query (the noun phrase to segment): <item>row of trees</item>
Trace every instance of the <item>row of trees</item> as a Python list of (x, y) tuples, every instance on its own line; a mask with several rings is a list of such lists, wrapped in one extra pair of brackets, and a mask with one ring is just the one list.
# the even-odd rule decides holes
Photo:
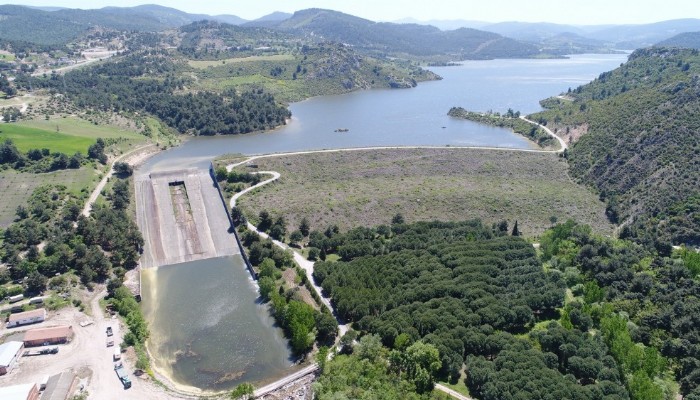
[(69, 156), (64, 153), (58, 152), (51, 152), (48, 148), (38, 149), (29, 149), (26, 154), (22, 153), (9, 138), (0, 144), (0, 165), (8, 166), (14, 169), (26, 172), (41, 173), (67, 169), (78, 169), (84, 164), (87, 159), (97, 160), (104, 164), (108, 161), (103, 149), (105, 145), (103, 139), (97, 139), (96, 143), (89, 147), (87, 158), (80, 152), (76, 152), (73, 156)]
[[(248, 248), (249, 261), (258, 269), (259, 286), (261, 297), (271, 305), (273, 315), (280, 326), (283, 328), (293, 350), (298, 355), (303, 355), (310, 350), (315, 342), (324, 345), (329, 345), (333, 343), (337, 335), (338, 328), (335, 319), (326, 308), (321, 311), (316, 310), (312, 305), (306, 303), (300, 292), (302, 288), (297, 286), (285, 289), (282, 272), (290, 268), (295, 268), (291, 253), (283, 251), (273, 244), (271, 240), (264, 240), (252, 231), (245, 231), (241, 237), (243, 245)], [(296, 275), (299, 279), (299, 285), (307, 285), (306, 275), (300, 269), (296, 268)]]

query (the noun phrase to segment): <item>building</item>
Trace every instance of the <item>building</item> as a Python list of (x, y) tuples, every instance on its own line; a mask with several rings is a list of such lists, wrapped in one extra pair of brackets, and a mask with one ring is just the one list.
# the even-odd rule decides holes
[(74, 335), (72, 326), (57, 326), (53, 327), (32, 329), (25, 332), (24, 340), (24, 344), (26, 347), (37, 346), (66, 343), (71, 341)]
[(76, 375), (70, 371), (67, 371), (51, 376), (48, 380), (44, 391), (41, 398), (43, 400), (66, 400), (70, 398), (76, 389), (78, 381)]
[(47, 313), (45, 308), (38, 309), (10, 315), (8, 319), (7, 326), (8, 328), (13, 327), (35, 323), (43, 322), (46, 318)]
[[(24, 344), (21, 342), (15, 341), (11, 341), (0, 345), (0, 375), (4, 375), (9, 372), (20, 357), (24, 348)], [(5, 397), (0, 396), (1, 399)]]
[(20, 385), (17, 385), (5, 387), (0, 387), (0, 399), (7, 400), (38, 400), (40, 396), (40, 393), (36, 384), (24, 384)]

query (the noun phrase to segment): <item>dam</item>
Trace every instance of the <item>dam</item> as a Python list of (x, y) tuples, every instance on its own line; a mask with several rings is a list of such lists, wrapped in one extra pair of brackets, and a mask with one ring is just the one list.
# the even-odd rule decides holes
[(140, 175), (135, 178), (136, 214), (137, 223), (144, 237), (144, 250), (141, 260), (141, 265), (143, 269), (219, 257), (241, 254), (234, 235), (230, 230), (230, 222), (226, 210), (210, 172), (203, 169), (191, 168), (189, 169), (156, 172)]
[(230, 390), (241, 382), (267, 383), (289, 373), (295, 362), (281, 330), (275, 323), (266, 305), (260, 302), (256, 285), (248, 269), (233, 232), (226, 204), (215, 184), (210, 168), (193, 168), (143, 173), (135, 176), (136, 218), (144, 239), (144, 251), (141, 258), (142, 306), (151, 334), (146, 344), (155, 369), (177, 387), (187, 391), (210, 390)]

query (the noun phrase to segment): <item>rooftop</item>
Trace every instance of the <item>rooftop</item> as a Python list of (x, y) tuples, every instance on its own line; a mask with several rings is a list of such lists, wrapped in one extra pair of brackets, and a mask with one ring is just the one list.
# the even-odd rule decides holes
[(30, 392), (37, 384), (22, 384), (6, 387), (0, 387), (0, 398), (4, 400), (26, 400)]
[(53, 338), (62, 337), (66, 337), (72, 335), (72, 326), (65, 325), (67, 326), (57, 326), (53, 327), (32, 329), (25, 332), (24, 341), (33, 341), (37, 340)]
[(42, 400), (64, 400), (69, 397), (73, 388), (73, 384), (77, 376), (70, 371), (66, 371), (50, 377), (42, 396)]
[(18, 320), (30, 318), (34, 318), (46, 315), (46, 311), (44, 308), (42, 308), (38, 309), (9, 315), (9, 322), (13, 322)]
[[(9, 366), (11, 361), (20, 350), (24, 344), (21, 342), (15, 341), (11, 341), (0, 345), (0, 366)], [(0, 398), (5, 399), (5, 396), (0, 396)]]

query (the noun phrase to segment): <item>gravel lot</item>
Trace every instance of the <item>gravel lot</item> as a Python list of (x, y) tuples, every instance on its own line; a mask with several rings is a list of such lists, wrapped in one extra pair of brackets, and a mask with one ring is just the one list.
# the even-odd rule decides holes
[[(132, 350), (121, 357), (125, 366), (132, 376), (132, 387), (126, 391), (115, 374), (112, 360), (114, 347), (106, 347), (106, 327), (113, 327), (115, 346), (121, 342), (124, 329), (120, 324), (118, 319), (105, 318), (100, 309), (98, 301), (105, 294), (99, 289), (89, 301), (92, 317), (84, 314), (71, 306), (49, 314), (49, 318), (41, 323), (14, 329), (0, 328), (0, 336), (10, 335), (8, 339), (21, 339), (24, 331), (28, 329), (68, 324), (73, 326), (75, 336), (71, 343), (59, 346), (59, 354), (28, 357), (22, 357), (14, 369), (8, 374), (0, 377), (0, 387), (24, 383), (41, 382), (44, 377), (64, 371), (71, 370), (78, 375), (84, 388), (89, 394), (88, 398), (104, 400), (153, 399), (166, 399), (173, 398), (160, 387), (152, 383), (147, 375), (140, 377), (133, 376), (135, 357)], [(82, 328), (79, 323), (88, 320), (95, 322)]]

